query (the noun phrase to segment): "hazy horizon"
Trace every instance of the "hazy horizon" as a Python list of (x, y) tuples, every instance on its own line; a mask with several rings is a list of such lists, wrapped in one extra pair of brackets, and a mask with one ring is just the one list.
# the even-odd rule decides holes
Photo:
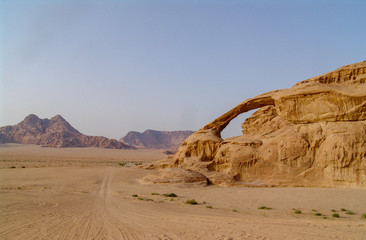
[[(0, 0), (0, 125), (15, 125), (32, 113), (43, 119), (59, 114), (81, 133), (118, 139), (126, 135), (128, 131), (163, 130), (197, 130), (246, 99), (268, 91), (290, 87), (298, 82), (333, 70), (344, 65), (366, 60), (366, 23), (364, 19), (366, 1), (284, 1), (118, 1), (114, 0), (98, 1), (48, 1), (44, 0), (24, 1), (14, 1)], [(225, 129), (224, 136), (241, 135), (240, 124), (249, 114), (238, 117)]]

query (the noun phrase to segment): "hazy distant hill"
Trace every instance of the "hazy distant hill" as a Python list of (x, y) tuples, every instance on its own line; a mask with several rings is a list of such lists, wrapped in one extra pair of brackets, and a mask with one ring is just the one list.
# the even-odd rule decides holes
[(81, 133), (70, 125), (64, 118), (58, 115), (50, 119), (41, 119), (37, 116), (33, 114), (29, 114), (23, 121), (16, 125), (12, 126), (0, 127), (0, 142), (11, 143), (32, 144), (41, 145), (47, 147), (98, 147), (118, 149), (127, 148), (134, 148), (114, 139), (98, 136), (87, 136)]
[(187, 137), (193, 133), (193, 131), (165, 131), (147, 130), (142, 133), (134, 131), (130, 131), (126, 136), (119, 140), (123, 142), (133, 146), (139, 147), (159, 149), (163, 149), (176, 150), (180, 145)]

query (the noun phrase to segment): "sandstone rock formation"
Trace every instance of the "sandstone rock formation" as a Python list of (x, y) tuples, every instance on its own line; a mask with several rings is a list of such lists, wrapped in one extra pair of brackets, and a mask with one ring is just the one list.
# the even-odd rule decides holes
[(187, 137), (193, 133), (193, 131), (165, 131), (147, 130), (142, 133), (134, 131), (130, 131), (126, 136), (119, 140), (131, 146), (139, 147), (157, 149), (165, 149), (169, 150), (176, 151), (181, 144)]
[(150, 175), (146, 176), (142, 179), (142, 183), (149, 183), (170, 184), (176, 184), (180, 185), (185, 184), (190, 184), (204, 186), (208, 185), (208, 181), (206, 177), (204, 175), (200, 173), (188, 170), (185, 170), (181, 168), (169, 168)]
[(98, 136), (87, 136), (82, 134), (70, 125), (65, 119), (58, 115), (50, 119), (40, 119), (37, 115), (31, 114), (20, 123), (14, 126), (6, 126), (0, 128), (0, 135), (2, 135), (3, 141), (7, 143), (11, 143), (32, 144), (41, 145), (45, 147), (55, 147), (59, 148), (64, 147), (97, 147), (119, 149), (125, 148), (128, 149), (132, 147), (116, 140)]
[[(177, 167), (199, 172), (203, 174), (214, 184), (227, 183), (234, 180), (238, 183), (257, 186), (264, 185), (287, 186), (349, 186), (366, 187), (366, 61), (345, 66), (329, 73), (300, 82), (288, 89), (274, 91), (266, 93), (244, 101), (234, 108), (188, 137), (182, 144), (175, 155), (145, 167), (146, 168), (170, 168)], [(258, 110), (242, 124), (243, 135), (222, 140), (220, 133), (234, 118), (243, 113), (258, 108)]]

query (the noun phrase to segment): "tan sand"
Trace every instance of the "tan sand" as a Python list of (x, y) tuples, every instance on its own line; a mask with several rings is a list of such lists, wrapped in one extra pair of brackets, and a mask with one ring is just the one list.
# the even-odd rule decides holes
[(113, 166), (119, 166), (124, 163), (136, 165), (146, 162), (149, 162), (163, 158), (165, 155), (164, 150), (152, 149), (127, 150), (123, 149), (88, 148), (49, 148), (36, 145), (10, 144), (0, 144), (0, 168), (7, 168), (14, 167), (19, 168), (23, 166), (28, 167), (61, 167), (76, 166), (80, 167)]
[[(223, 187), (213, 186), (203, 187), (160, 185), (142, 185), (137, 181), (151, 171), (136, 168), (135, 163), (150, 161), (163, 154), (161, 150), (134, 150), (84, 149), (53, 149), (12, 144), (0, 146), (0, 239), (366, 239), (366, 219), (361, 219), (362, 214), (366, 214), (366, 189), (330, 188), (255, 188)], [(199, 205), (185, 205), (186, 199), (195, 199)], [(162, 193), (177, 193), (177, 198), (163, 197)], [(332, 218), (332, 208), (342, 217)], [(259, 210), (259, 206), (266, 206), (272, 210)], [(352, 211), (355, 215), (348, 215), (342, 208)], [(302, 214), (295, 214), (293, 209), (301, 210)], [(323, 216), (314, 216), (316, 212), (320, 212)], [(121, 162), (132, 162), (121, 166)], [(131, 197), (135, 193), (139, 197)]]

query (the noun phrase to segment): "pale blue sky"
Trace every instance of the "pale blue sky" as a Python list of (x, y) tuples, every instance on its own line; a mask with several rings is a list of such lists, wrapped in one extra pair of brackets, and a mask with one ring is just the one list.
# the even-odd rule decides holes
[[(27, 114), (33, 113), (42, 118), (50, 118), (59, 113), (83, 134), (100, 135), (118, 139), (131, 130), (142, 131), (147, 129), (166, 130), (196, 130), (246, 99), (271, 90), (287, 88), (302, 80), (333, 70), (343, 65), (366, 60), (366, 0), (251, 1), (192, 1), (119, 1), (115, 0), (93, 1), (0, 0), (0, 126), (21, 122)], [(223, 136), (240, 135), (240, 125), (247, 115), (237, 117), (225, 132)]]

